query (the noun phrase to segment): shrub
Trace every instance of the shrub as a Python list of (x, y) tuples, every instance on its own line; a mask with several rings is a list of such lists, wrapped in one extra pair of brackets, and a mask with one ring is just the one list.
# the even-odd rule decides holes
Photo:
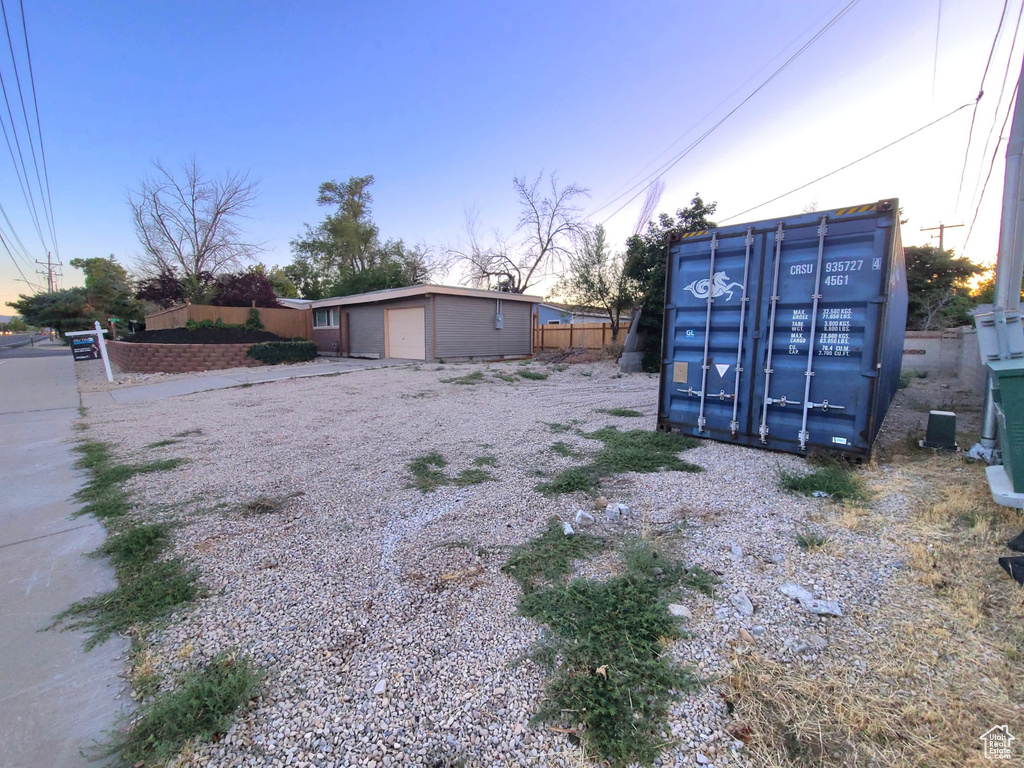
[(254, 307), (250, 308), (248, 317), (243, 327), (247, 330), (252, 331), (259, 331), (264, 330), (264, 325), (262, 322), (259, 311)]
[(288, 341), (286, 342), (265, 342), (251, 346), (247, 352), (247, 356), (269, 365), (293, 362), (303, 362), (313, 360), (317, 357), (318, 351), (316, 344), (311, 341)]

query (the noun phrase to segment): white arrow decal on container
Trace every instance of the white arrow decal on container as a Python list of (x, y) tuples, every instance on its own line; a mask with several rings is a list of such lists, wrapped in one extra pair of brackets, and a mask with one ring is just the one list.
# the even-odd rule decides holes
[(730, 364), (715, 364), (715, 368), (716, 368), (720, 377), (724, 378), (730, 367)]

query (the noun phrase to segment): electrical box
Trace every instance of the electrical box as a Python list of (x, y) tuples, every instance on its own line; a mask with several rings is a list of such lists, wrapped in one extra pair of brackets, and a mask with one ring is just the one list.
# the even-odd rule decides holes
[(1005, 470), (1015, 493), (1024, 493), (1024, 359), (1001, 359), (987, 362), (992, 377), (993, 397), (996, 413), (999, 441)]
[(501, 330), (499, 329), (503, 329), (503, 313), (496, 313), (495, 318), (495, 328)]

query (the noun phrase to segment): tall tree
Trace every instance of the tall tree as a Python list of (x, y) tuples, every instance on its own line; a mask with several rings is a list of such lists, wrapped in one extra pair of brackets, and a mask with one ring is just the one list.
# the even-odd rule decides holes
[(408, 249), (401, 240), (380, 241), (378, 228), (371, 218), (372, 196), (368, 188), (375, 182), (372, 175), (359, 177), (352, 177), (346, 182), (329, 181), (320, 184), (317, 204), (334, 208), (316, 227), (305, 226), (305, 233), (291, 243), (295, 260), (283, 270), (303, 297), (311, 299), (418, 284), (427, 281), (429, 270), (425, 250)]
[(49, 327), (55, 329), (62, 337), (69, 331), (89, 329), (93, 327), (93, 319), (87, 309), (86, 289), (79, 287), (59, 291), (38, 293), (32, 296), (20, 295), (17, 301), (7, 303), (23, 317), (28, 324), (39, 327)]
[(70, 266), (83, 270), (85, 277), (85, 287), (86, 311), (90, 317), (97, 319), (105, 324), (107, 318), (116, 317), (122, 320), (141, 320), (144, 314), (142, 304), (134, 298), (132, 284), (127, 272), (112, 255), (108, 258), (95, 257), (86, 259), (76, 258), (70, 261)]
[(210, 298), (203, 292), (208, 283), (203, 276), (242, 268), (260, 249), (259, 244), (247, 241), (238, 222), (253, 204), (258, 194), (258, 183), (246, 174), (228, 172), (221, 178), (206, 177), (193, 159), (176, 175), (157, 162), (152, 176), (143, 179), (138, 189), (130, 192), (128, 197), (136, 232), (145, 253), (137, 260), (140, 271), (151, 276), (167, 270), (179, 273), (186, 297), (197, 303)]
[(529, 288), (542, 280), (546, 272), (560, 269), (574, 250), (587, 230), (577, 199), (589, 196), (589, 191), (572, 183), (560, 188), (555, 174), (549, 175), (549, 188), (542, 186), (544, 178), (542, 173), (531, 183), (526, 178), (514, 177), (513, 183), (520, 206), (520, 214), (516, 229), (519, 238), (509, 242), (496, 233), (492, 243), (486, 245), (481, 241), (475, 219), (471, 214), (467, 214), (467, 244), (458, 248), (449, 248), (448, 258), (465, 268), (469, 285), (514, 293), (525, 293)]
[(904, 249), (909, 297), (907, 328), (913, 330), (933, 330), (971, 324), (969, 312), (977, 303), (970, 286), (971, 279), (985, 272), (985, 268), (972, 262), (965, 257), (957, 257), (952, 250), (941, 250), (933, 246), (909, 246)]
[(668, 236), (674, 233), (702, 231), (716, 226), (710, 219), (717, 207), (717, 202), (705, 203), (698, 193), (692, 200), (689, 207), (678, 209), (674, 217), (665, 213), (660, 214), (657, 221), (650, 221), (645, 231), (630, 237), (627, 241), (626, 264), (625, 271), (627, 279), (634, 281), (637, 287), (637, 297), (641, 310), (640, 329), (644, 335), (644, 369), (650, 371), (658, 371), (660, 367)]
[(599, 224), (593, 231), (582, 236), (579, 250), (570, 257), (568, 270), (556, 284), (554, 292), (574, 309), (600, 308), (609, 318), (613, 343), (618, 340), (621, 316), (631, 311), (633, 300), (631, 285), (625, 274), (625, 260), (622, 254), (612, 253), (607, 243), (604, 227)]

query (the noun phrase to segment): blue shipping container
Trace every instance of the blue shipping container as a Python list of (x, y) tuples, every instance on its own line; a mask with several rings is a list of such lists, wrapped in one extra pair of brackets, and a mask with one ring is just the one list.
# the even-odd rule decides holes
[(906, 272), (900, 234), (898, 200), (892, 200), (675, 236), (669, 241), (658, 429), (787, 452), (806, 453), (814, 448), (840, 452), (857, 459), (866, 459), (898, 386), (907, 311)]

